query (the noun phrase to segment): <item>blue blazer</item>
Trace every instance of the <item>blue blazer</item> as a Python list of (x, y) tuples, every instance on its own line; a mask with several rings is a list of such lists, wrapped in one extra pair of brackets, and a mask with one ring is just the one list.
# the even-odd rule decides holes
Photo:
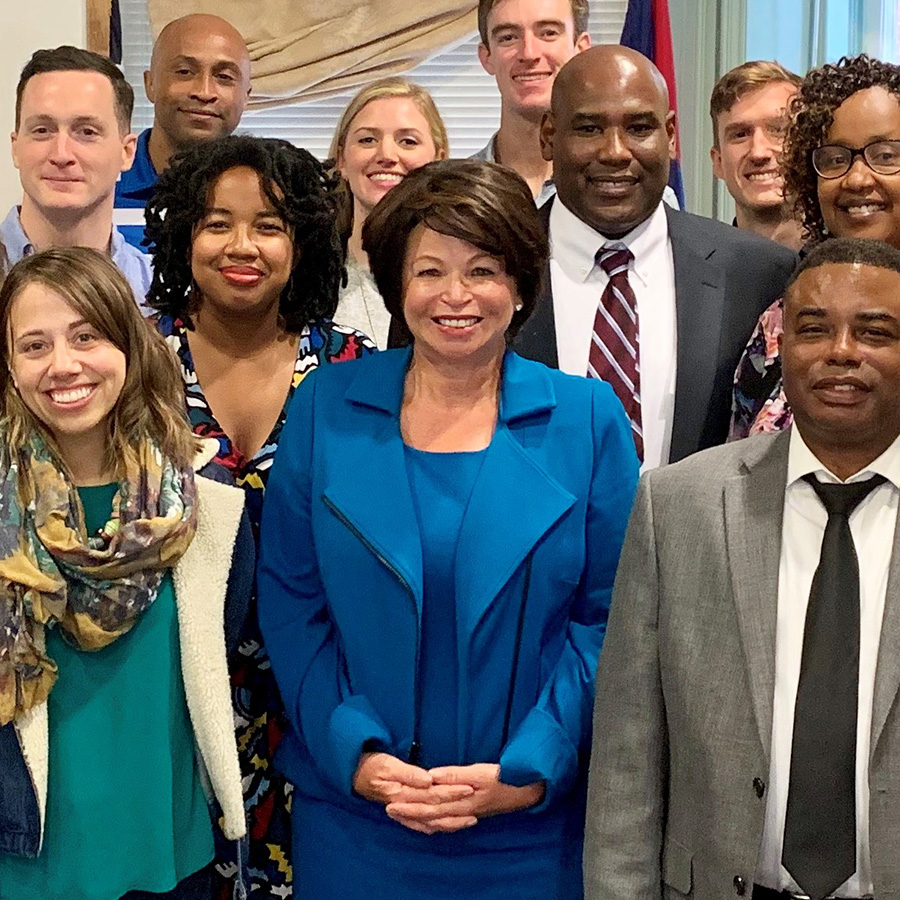
[[(580, 756), (589, 748), (595, 667), (603, 639), (615, 572), (637, 479), (638, 465), (625, 413), (607, 384), (563, 374), (508, 352), (504, 360), (498, 421), (461, 526), (457, 554), (459, 763), (500, 762), (502, 782), (519, 786), (544, 779), (547, 790), (542, 809), (567, 793), (583, 765)], [(279, 765), (303, 792), (353, 808), (368, 803), (352, 794), (352, 778), (364, 748), (376, 747), (409, 760), (416, 733), (418, 709), (418, 654), (423, 594), (422, 552), (414, 503), (409, 488), (399, 417), (410, 350), (396, 350), (316, 371), (306, 378), (295, 394), (267, 489), (262, 524), (258, 595), (260, 625), (292, 728), (280, 749)]]

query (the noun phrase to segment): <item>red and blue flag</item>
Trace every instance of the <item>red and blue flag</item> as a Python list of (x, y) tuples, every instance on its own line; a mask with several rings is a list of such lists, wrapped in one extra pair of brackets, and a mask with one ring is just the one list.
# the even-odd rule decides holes
[(684, 191), (680, 163), (680, 143), (677, 133), (677, 111), (675, 70), (668, 5), (668, 0), (629, 0), (620, 43), (641, 53), (653, 61), (664, 77), (669, 91), (670, 108), (676, 112), (676, 143), (677, 155), (670, 168), (669, 184), (677, 196), (680, 206), (684, 208)]

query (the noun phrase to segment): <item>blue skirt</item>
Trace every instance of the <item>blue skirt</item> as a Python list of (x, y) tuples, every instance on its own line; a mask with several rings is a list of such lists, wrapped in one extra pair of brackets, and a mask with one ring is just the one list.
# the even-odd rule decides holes
[(423, 835), (395, 823), (373, 804), (360, 805), (359, 814), (325, 801), (302, 796), (295, 790), (292, 814), (294, 897), (321, 900), (460, 900), (583, 900), (582, 874), (583, 798), (574, 807), (538, 813), (514, 813), (483, 820), (474, 827), (454, 834)]

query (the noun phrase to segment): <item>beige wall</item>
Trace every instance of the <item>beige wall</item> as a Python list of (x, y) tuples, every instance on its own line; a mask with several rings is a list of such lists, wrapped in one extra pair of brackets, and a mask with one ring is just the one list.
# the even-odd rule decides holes
[(85, 0), (0, 0), (0, 218), (4, 217), (9, 206), (19, 199), (20, 189), (17, 174), (11, 163), (8, 137), (14, 125), (14, 96), (20, 70), (35, 49), (67, 43), (84, 47), (86, 37), (85, 16)]

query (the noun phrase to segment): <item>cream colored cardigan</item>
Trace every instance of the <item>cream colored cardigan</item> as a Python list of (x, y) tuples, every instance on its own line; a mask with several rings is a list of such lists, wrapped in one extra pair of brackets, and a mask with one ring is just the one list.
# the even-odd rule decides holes
[[(244, 506), (244, 495), (242, 489), (200, 477), (197, 481), (197, 529), (192, 543), (172, 571), (180, 638), (182, 672), (188, 709), (197, 747), (213, 791), (223, 811), (223, 832), (229, 840), (240, 839), (246, 832), (241, 779), (234, 728), (226, 652), (224, 620), (225, 599), (234, 546)], [(35, 788), (40, 812), (42, 842), (46, 806), (48, 775), (48, 725), (47, 706), (45, 702), (20, 718), (16, 725), (22, 752)], [(213, 459), (218, 443), (206, 438), (194, 462), (196, 472)], [(43, 645), (42, 628), (37, 640)]]

